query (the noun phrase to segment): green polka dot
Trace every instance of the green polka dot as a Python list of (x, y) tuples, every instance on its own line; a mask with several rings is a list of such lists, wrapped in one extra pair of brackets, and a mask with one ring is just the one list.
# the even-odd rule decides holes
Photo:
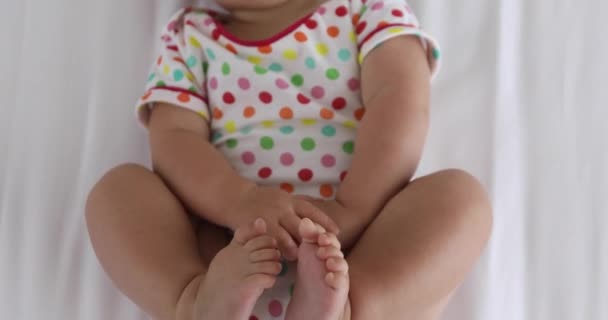
[(275, 72), (279, 72), (283, 70), (283, 68), (281, 64), (277, 63), (273, 63), (267, 68)]
[(227, 76), (228, 75), (230, 74), (231, 70), (230, 65), (226, 62), (224, 62), (222, 66), (222, 74)]
[(293, 127), (288, 125), (289, 126), (284, 126), (280, 128), (280, 132), (284, 134), (290, 134), (294, 132), (294, 128)]
[(340, 74), (338, 70), (334, 68), (331, 68), (326, 71), (326, 77), (331, 80), (335, 80), (339, 78)]
[(183, 71), (179, 70), (175, 70), (173, 73), (173, 77), (175, 81), (179, 81), (183, 79), (184, 78), (184, 74)]
[(298, 74), (297, 74), (293, 76), (292, 75), (291, 81), (294, 86), (299, 87), (303, 85), (304, 79), (302, 75)]
[(227, 147), (231, 149), (236, 148), (238, 144), (238, 140), (233, 138), (231, 138), (226, 141), (226, 143)]
[(150, 82), (156, 77), (156, 74), (155, 73), (151, 73), (149, 76), (147, 81)]
[(197, 64), (197, 60), (195, 56), (190, 56), (186, 61), (186, 65), (187, 63), (188, 67), (192, 68)]
[(312, 57), (308, 57), (305, 61), (306, 66), (310, 69), (314, 69), (316, 67), (316, 63), (314, 59)]
[(220, 140), (223, 136), (222, 136), (221, 132), (217, 131), (213, 133), (212, 138), (212, 142), (215, 143)]
[(303, 138), (301, 142), (301, 146), (304, 151), (311, 151), (315, 149), (316, 145), (315, 141), (311, 138)]
[(167, 84), (163, 81), (159, 81), (154, 85), (157, 87), (165, 87), (166, 85)]
[(204, 74), (207, 74), (208, 72), (209, 67), (209, 63), (206, 61), (204, 61), (202, 65), (203, 66), (203, 70)]
[(267, 69), (259, 65), (255, 65), (254, 68), (255, 73), (261, 75), (265, 74), (269, 71)]
[(338, 56), (341, 61), (346, 62), (350, 60), (352, 55), (351, 56), (351, 52), (347, 49), (343, 48), (338, 52)]
[(335, 136), (336, 132), (336, 130), (333, 126), (329, 125), (327, 125), (322, 128), (322, 134), (327, 137), (331, 137)]
[(197, 89), (193, 86), (190, 86), (188, 89), (189, 91), (193, 93), (197, 93)]
[(282, 268), (281, 269), (280, 274), (279, 272), (278, 276), (283, 276), (287, 273), (288, 269), (288, 266), (286, 261), (282, 260), (281, 263)]
[(242, 134), (247, 135), (253, 130), (253, 126), (249, 125), (247, 126), (245, 126), (239, 130)]
[(440, 51), (436, 48), (433, 48), (432, 53), (434, 59), (439, 59), (441, 54), (440, 55)]
[(291, 284), (289, 288), (289, 291), (290, 297), (293, 296), (294, 286), (296, 284)]
[(209, 48), (207, 48), (206, 51), (207, 52), (207, 56), (208, 56), (210, 60), (215, 60), (216, 58), (216, 57), (213, 51)]
[(265, 150), (271, 150), (274, 146), (274, 141), (271, 137), (265, 136), (260, 139), (260, 146)]
[(354, 150), (354, 142), (352, 141), (348, 141), (344, 143), (342, 147), (343, 151), (348, 154), (352, 154)]

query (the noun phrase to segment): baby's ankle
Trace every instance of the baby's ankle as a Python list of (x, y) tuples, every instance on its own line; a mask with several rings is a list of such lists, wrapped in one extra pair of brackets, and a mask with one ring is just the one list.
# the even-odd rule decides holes
[(184, 289), (179, 298), (176, 305), (175, 311), (175, 320), (194, 320), (195, 310), (195, 304), (196, 300), (199, 290), (199, 288), (204, 278), (204, 274), (200, 274), (193, 278), (187, 285)]

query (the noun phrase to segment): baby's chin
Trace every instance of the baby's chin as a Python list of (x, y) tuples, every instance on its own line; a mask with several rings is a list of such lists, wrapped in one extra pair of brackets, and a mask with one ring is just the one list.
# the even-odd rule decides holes
[(292, 0), (215, 0), (218, 5), (225, 9), (229, 11), (236, 10), (255, 10), (268, 9), (282, 5)]

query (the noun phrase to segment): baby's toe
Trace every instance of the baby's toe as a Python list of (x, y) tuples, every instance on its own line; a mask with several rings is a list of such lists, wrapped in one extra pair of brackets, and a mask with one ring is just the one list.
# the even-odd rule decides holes
[(234, 241), (242, 245), (244, 244), (253, 238), (262, 234), (266, 233), (267, 227), (265, 222), (262, 218), (258, 218), (252, 223), (246, 226), (241, 227), (237, 228), (234, 235), (233, 240)]
[(335, 234), (331, 233), (323, 233), (318, 236), (318, 237), (317, 241), (320, 247), (321, 246), (333, 246), (338, 248), (339, 250), (341, 247), (341, 245)]
[(275, 285), (276, 281), (276, 276), (258, 273), (254, 273), (256, 274), (249, 275), (245, 280), (246, 283), (250, 285), (257, 288), (267, 289), (271, 288)]
[(283, 265), (279, 262), (275, 261), (263, 261), (259, 262), (253, 263), (250, 266), (250, 274), (264, 274), (272, 276), (276, 276), (277, 275), (281, 272), (282, 266)]
[(249, 255), (249, 261), (251, 262), (272, 261), (279, 261), (280, 259), (280, 251), (276, 249), (272, 248), (268, 249), (262, 249), (254, 251), (252, 251)]
[(323, 260), (325, 260), (331, 257), (335, 257), (344, 258), (344, 254), (343, 253), (338, 247), (332, 246), (322, 246), (324, 247), (319, 247), (317, 251), (317, 257)]
[(244, 244), (244, 248), (250, 252), (256, 251), (262, 249), (273, 249), (277, 248), (277, 241), (273, 237), (266, 235), (260, 235), (248, 241)]
[(326, 260), (325, 265), (328, 271), (335, 272), (347, 272), (348, 270), (348, 264), (345, 259), (337, 257), (331, 257)]
[(324, 280), (328, 286), (334, 289), (338, 289), (347, 287), (349, 282), (348, 275), (347, 273), (335, 272), (330, 272), (328, 273), (327, 273)]

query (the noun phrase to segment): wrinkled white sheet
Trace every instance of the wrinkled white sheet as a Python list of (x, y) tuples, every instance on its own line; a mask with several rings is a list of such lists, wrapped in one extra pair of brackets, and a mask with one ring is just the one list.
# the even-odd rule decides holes
[[(470, 170), (487, 186), (495, 207), (494, 234), (487, 251), (448, 307), (444, 319), (457, 320), (608, 320), (608, 164), (608, 92), (606, 88), (608, 45), (606, 40), (608, 1), (599, 0), (565, 1), (527, 0), (410, 0), (425, 26), (443, 44), (444, 64), (434, 89), (431, 133), (418, 175), (451, 166)], [(132, 119), (132, 105), (142, 89), (160, 26), (179, 4), (169, 0), (53, 0), (13, 0), (0, 3), (0, 261), (0, 319), (126, 319), (147, 318), (115, 290), (101, 270), (89, 244), (83, 219), (83, 207), (86, 193), (105, 170), (126, 160), (148, 164), (146, 138)]]

